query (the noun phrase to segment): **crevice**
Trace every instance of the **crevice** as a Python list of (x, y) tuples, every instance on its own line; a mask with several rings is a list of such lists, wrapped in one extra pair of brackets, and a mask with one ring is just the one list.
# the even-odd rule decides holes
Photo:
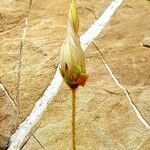
[[(26, 144), (30, 139), (31, 135), (23, 144), (20, 148), (20, 150), (22, 150)], [(17, 148), (17, 150), (18, 150), (18, 149)]]
[(19, 60), (18, 69), (18, 75), (17, 79), (18, 77), (17, 83), (17, 87), (16, 100), (17, 106), (20, 114), (20, 108), (19, 99), (20, 91), (19, 93), (20, 89), (20, 85), (21, 77), (21, 72), (22, 60), (21, 62), (22, 58), (22, 53), (23, 43), (21, 40), (20, 46), (19, 55), (18, 62)]
[[(29, 13), (30, 13), (32, 7), (33, 1), (34, 0), (30, 0), (29, 3)], [(29, 15), (30, 14), (28, 14), (28, 15)]]
[(25, 25), (23, 29), (22, 30), (23, 33), (22, 34), (20, 42), (20, 47), (19, 51), (18, 60), (19, 61), (18, 64), (18, 75), (17, 79), (18, 77), (17, 84), (17, 89), (16, 98), (16, 102), (18, 106), (19, 113), (20, 115), (20, 101), (19, 103), (20, 99), (20, 90), (21, 76), (22, 61), (23, 53), (23, 46), (25, 38), (26, 38), (28, 26), (28, 18), (31, 10), (32, 4), (32, 0), (30, 0), (29, 3), (29, 9), (26, 17), (25, 18)]
[(3, 21), (5, 24), (6, 22), (1, 13), (0, 12), (0, 17)]
[(103, 56), (103, 55), (97, 46), (94, 42), (92, 42), (95, 47), (99, 53), (104, 64), (111, 77), (118, 87), (125, 93), (126, 97), (128, 100), (131, 106), (135, 112), (135, 113), (139, 119), (144, 125), (147, 129), (150, 129), (150, 125), (149, 124), (144, 117), (140, 111), (137, 107), (132, 100), (132, 99), (129, 92), (117, 79), (114, 75), (111, 69), (107, 63), (106, 62), (104, 57)]
[(11, 115), (5, 115), (4, 117), (0, 117), (0, 122), (2, 122), (10, 116)]
[(37, 139), (35, 135), (33, 135), (34, 138), (38, 143), (43, 150), (45, 150), (44, 146), (43, 146), (39, 140)]
[[(4, 19), (0, 13), (0, 18), (3, 19), (4, 23), (5, 21), (5, 25), (3, 25), (7, 28), (6, 29), (2, 29), (1, 28), (0, 33), (6, 32), (10, 30), (15, 28), (19, 25), (22, 20), (23, 17), (21, 17), (17, 20), (8, 24), (7, 25), (7, 23)], [(8, 28), (7, 26), (8, 25)], [(6, 34), (7, 34), (8, 33), (6, 33)], [(4, 33), (4, 35), (5, 35), (5, 34)]]
[(93, 15), (94, 19), (98, 19), (98, 18), (93, 10), (87, 7), (86, 7), (81, 6), (77, 8), (77, 9), (81, 9), (82, 14), (85, 19), (86, 17), (86, 16), (84, 12), (84, 8), (85, 9), (91, 13)]
[[(33, 133), (30, 133), (29, 137), (27, 139), (22, 145), (20, 149), (21, 150), (22, 150), (28, 141), (30, 140), (31, 136), (33, 136), (33, 137), (34, 138), (34, 136), (32, 135), (35, 135), (34, 134), (39, 128), (41, 124), (42, 123), (40, 123), (33, 132)], [(36, 139), (35, 138), (35, 140), (36, 140)]]

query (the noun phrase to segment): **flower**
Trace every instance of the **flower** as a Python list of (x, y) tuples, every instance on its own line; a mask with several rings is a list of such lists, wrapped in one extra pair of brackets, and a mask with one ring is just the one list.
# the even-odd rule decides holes
[(62, 46), (61, 51), (60, 71), (62, 76), (63, 77), (65, 82), (69, 85), (70, 88), (77, 88), (79, 85), (84, 86), (85, 83), (88, 77), (86, 73), (85, 64), (85, 60), (84, 53), (81, 47), (78, 33), (79, 23), (78, 15), (77, 13), (75, 0), (72, 0), (71, 3), (69, 12), (69, 16), (67, 32), (67, 37)]

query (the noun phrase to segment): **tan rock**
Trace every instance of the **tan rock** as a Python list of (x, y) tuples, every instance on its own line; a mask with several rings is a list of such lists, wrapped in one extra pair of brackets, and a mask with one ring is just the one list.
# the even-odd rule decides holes
[[(150, 146), (149, 132), (138, 119), (121, 90), (114, 84), (102, 62), (99, 55), (93, 45), (86, 52), (87, 71), (90, 75), (86, 86), (77, 92), (78, 105), (77, 106), (77, 132), (78, 140), (77, 142), (79, 150), (96, 150), (100, 149), (105, 150), (111, 149), (120, 150), (147, 150)], [(134, 102), (148, 122), (150, 121), (149, 112), (149, 102), (150, 68), (150, 52), (144, 49), (140, 46), (141, 38), (149, 32), (150, 16), (150, 10), (147, 1), (137, 0), (124, 1), (122, 6), (113, 17), (110, 22), (101, 35), (97, 38), (96, 43), (102, 52), (105, 58), (119, 81), (128, 88)], [(21, 116), (23, 119), (27, 117), (36, 102), (50, 83), (55, 72), (54, 66), (59, 62), (60, 47), (66, 36), (67, 17), (69, 0), (55, 0), (51, 1), (45, 0), (33, 0), (32, 8), (28, 20), (28, 25), (27, 34), (23, 44), (22, 58), (21, 77), (19, 92), (20, 105), (21, 109)], [(7, 0), (2, 0), (0, 3), (0, 12), (3, 19), (0, 16), (0, 80), (6, 85), (8, 92), (15, 101), (17, 91), (18, 71), (18, 56), (20, 48), (20, 39), (22, 34), (22, 30), (25, 25), (24, 19), (28, 11), (29, 0), (19, 0), (21, 1), (11, 0), (11, 4)], [(42, 119), (42, 123), (34, 135), (47, 150), (66, 150), (71, 149), (71, 102), (69, 90), (64, 84), (60, 91), (49, 107)], [(84, 0), (80, 0), (78, 9), (80, 18), (80, 33), (84, 32), (94, 21), (95, 17), (92, 12), (98, 17), (107, 7), (111, 0)], [(25, 145), (23, 150), (42, 150), (41, 146), (32, 135), (29, 140)], [(3, 134), (1, 139), (8, 140)], [(138, 90), (139, 86), (142, 90)]]
[(0, 82), (0, 109), (1, 107), (0, 112), (0, 149), (7, 147), (8, 142), (9, 144), (9, 139), (12, 134), (15, 130), (17, 126), (18, 122), (18, 111), (14, 103), (10, 97), (7, 92), (4, 88), (2, 84)]

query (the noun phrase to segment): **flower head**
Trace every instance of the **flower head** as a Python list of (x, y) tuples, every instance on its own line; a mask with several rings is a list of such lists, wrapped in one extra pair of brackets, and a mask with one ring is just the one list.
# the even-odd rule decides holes
[(81, 47), (78, 33), (79, 23), (78, 15), (77, 13), (75, 0), (72, 0), (71, 3), (69, 12), (69, 16), (67, 32), (67, 37), (62, 46), (61, 53), (60, 71), (63, 77), (65, 82), (72, 88), (76, 88), (80, 85), (84, 85), (87, 79), (86, 71), (85, 66), (85, 62), (84, 53)]

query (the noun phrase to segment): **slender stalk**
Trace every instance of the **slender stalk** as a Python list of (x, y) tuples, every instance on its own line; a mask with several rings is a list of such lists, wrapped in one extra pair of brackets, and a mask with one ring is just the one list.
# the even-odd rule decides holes
[(75, 126), (76, 118), (76, 89), (72, 89), (72, 149), (75, 150), (76, 150), (76, 124)]

